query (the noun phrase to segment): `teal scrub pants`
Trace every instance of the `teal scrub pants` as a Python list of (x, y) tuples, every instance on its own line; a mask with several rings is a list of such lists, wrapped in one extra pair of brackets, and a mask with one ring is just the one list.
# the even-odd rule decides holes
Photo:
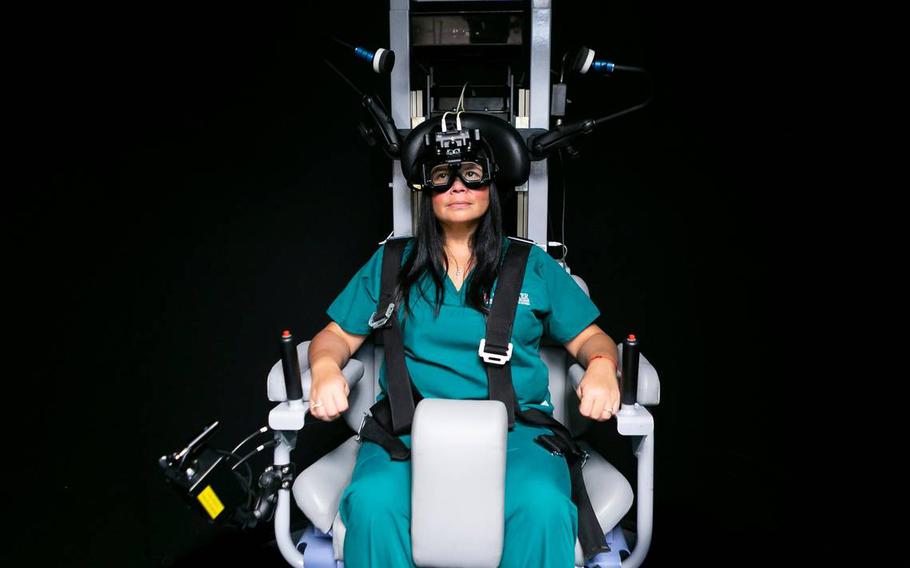
[[(509, 431), (506, 467), (504, 545), (500, 568), (525, 568), (531, 566), (549, 568), (573, 568), (577, 535), (577, 508), (571, 500), (571, 482), (568, 468), (564, 457), (553, 455), (532, 440), (538, 435), (551, 433), (548, 429), (515, 422), (514, 430)], [(344, 545), (344, 564), (346, 568), (390, 567), (413, 567), (410, 530), (411, 488), (411, 461), (393, 461), (382, 447), (374, 443), (364, 441), (360, 449), (351, 481), (342, 496), (339, 511), (346, 530)], [(410, 449), (411, 435), (400, 437)]]

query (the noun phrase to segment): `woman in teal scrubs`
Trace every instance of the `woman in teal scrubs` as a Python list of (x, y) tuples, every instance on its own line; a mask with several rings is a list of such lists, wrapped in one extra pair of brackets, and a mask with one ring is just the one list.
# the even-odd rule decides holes
[[(402, 258), (403, 273), (410, 273), (404, 305), (398, 304), (407, 369), (414, 384), (424, 398), (488, 399), (486, 371), (477, 353), (480, 340), (485, 336), (486, 321), (478, 306), (491, 306), (498, 270), (511, 241), (502, 235), (500, 205), (494, 184), (470, 189), (462, 182), (477, 179), (470, 162), (463, 162), (459, 170), (441, 168), (438, 175), (454, 175), (449, 188), (424, 193), (417, 235), (406, 244)], [(596, 420), (608, 420), (619, 408), (620, 395), (616, 377), (616, 344), (593, 322), (601, 313), (574, 280), (545, 250), (533, 245), (528, 259), (513, 325), (511, 372), (516, 399), (522, 410), (536, 408), (552, 414), (547, 367), (538, 354), (541, 339), (545, 334), (566, 346), (568, 352), (588, 368), (578, 390), (581, 414)], [(534, 437), (550, 430), (516, 421), (508, 436), (505, 500), (505, 532), (501, 567), (574, 567), (578, 512), (572, 501), (570, 477), (565, 458), (554, 455), (533, 441)], [(348, 568), (413, 566), (410, 537), (411, 461), (393, 461), (381, 446), (364, 440), (349, 484), (341, 497), (339, 512), (345, 526), (344, 561)], [(384, 245), (379, 247), (326, 310), (332, 321), (326, 329), (346, 340), (352, 353), (372, 331), (368, 322), (378, 303)], [(324, 420), (336, 419), (347, 407), (347, 386), (334, 371), (314, 370), (310, 397), (313, 415)], [(387, 394), (387, 380), (383, 363), (377, 401)], [(311, 345), (311, 362), (322, 353)], [(410, 434), (399, 437), (410, 448)]]

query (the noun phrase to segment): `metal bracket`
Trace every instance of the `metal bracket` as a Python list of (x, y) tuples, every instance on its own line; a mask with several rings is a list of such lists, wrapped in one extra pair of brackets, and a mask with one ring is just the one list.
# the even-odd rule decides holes
[(380, 320), (376, 321), (375, 319), (377, 312), (373, 312), (369, 320), (369, 326), (373, 329), (378, 329), (384, 327), (389, 320), (393, 312), (395, 307), (395, 303), (389, 303), (384, 315)]
[(361, 432), (365, 423), (367, 417), (370, 416), (369, 411), (364, 410), (366, 411), (363, 412), (363, 417), (359, 427), (355, 436), (355, 440), (359, 442), (361, 441)]

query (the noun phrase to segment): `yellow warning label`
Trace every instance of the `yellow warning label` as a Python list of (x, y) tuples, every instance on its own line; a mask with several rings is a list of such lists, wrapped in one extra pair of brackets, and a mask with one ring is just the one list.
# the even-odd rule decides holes
[(214, 491), (210, 486), (206, 486), (206, 488), (197, 495), (197, 498), (213, 520), (224, 510), (224, 506)]

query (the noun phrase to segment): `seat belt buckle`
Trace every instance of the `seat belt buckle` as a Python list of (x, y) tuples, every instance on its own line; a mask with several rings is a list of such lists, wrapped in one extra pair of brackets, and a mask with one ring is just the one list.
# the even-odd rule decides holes
[(478, 353), (485, 363), (490, 363), (500, 365), (504, 365), (510, 360), (513, 350), (513, 343), (508, 343), (507, 351), (505, 355), (490, 353), (485, 350), (486, 344), (485, 337), (480, 340)]
[(395, 303), (389, 303), (383, 316), (378, 320), (375, 319), (377, 314), (378, 313), (374, 311), (370, 317), (368, 324), (373, 329), (377, 329), (385, 327), (391, 317), (395, 307)]

